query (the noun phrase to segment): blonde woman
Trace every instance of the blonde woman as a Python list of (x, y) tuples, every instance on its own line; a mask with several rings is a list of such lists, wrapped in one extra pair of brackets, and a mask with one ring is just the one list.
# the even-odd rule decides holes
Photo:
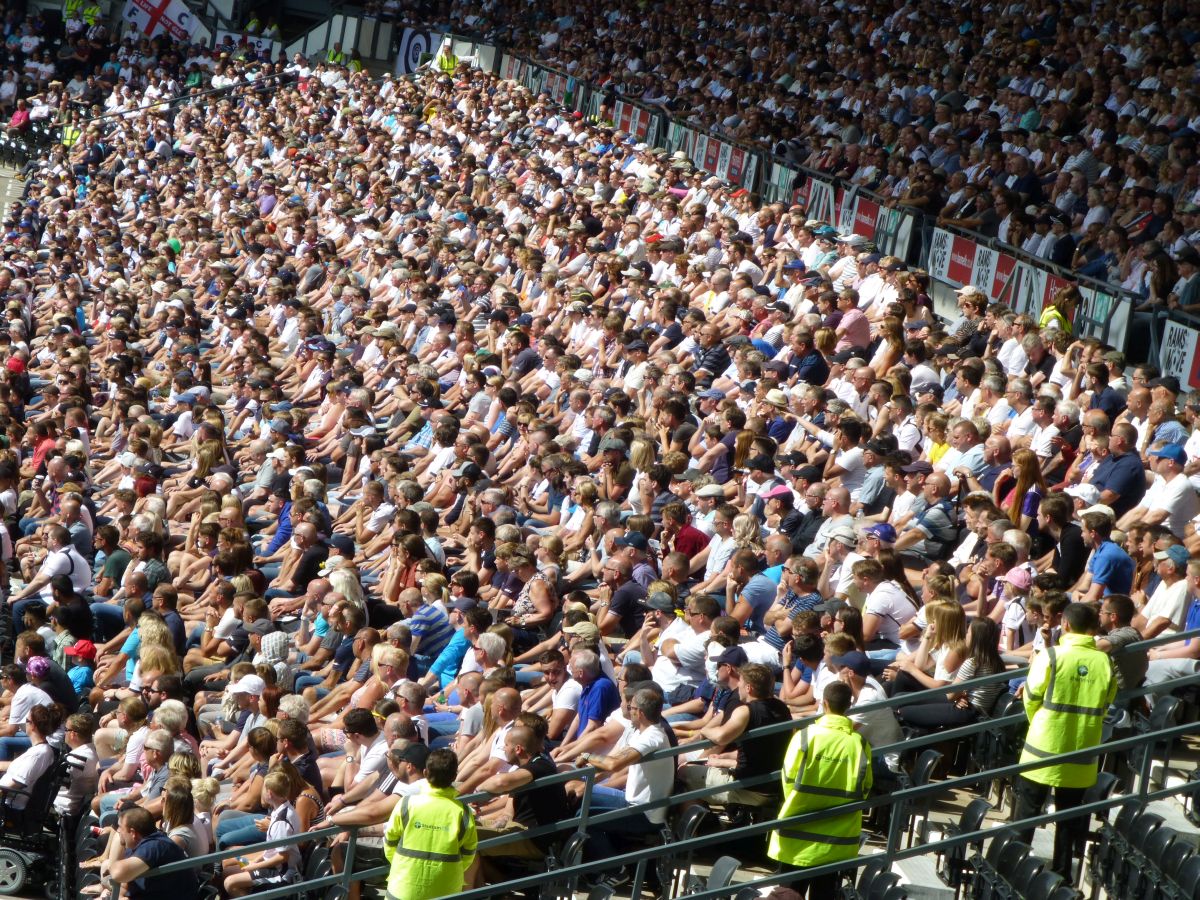
[(893, 665), (892, 693), (905, 693), (940, 687), (951, 683), (965, 656), (966, 614), (961, 604), (955, 601), (936, 603), (925, 609), (927, 623), (916, 652), (909, 656), (899, 657)]

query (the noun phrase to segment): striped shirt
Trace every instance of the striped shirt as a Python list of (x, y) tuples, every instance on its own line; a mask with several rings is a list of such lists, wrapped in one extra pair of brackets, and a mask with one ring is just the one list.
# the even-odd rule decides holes
[(449, 642), (453, 636), (454, 630), (449, 621), (447, 614), (438, 607), (425, 602), (405, 624), (410, 628), (413, 638), (419, 638), (418, 652), (423, 656), (436, 657)]

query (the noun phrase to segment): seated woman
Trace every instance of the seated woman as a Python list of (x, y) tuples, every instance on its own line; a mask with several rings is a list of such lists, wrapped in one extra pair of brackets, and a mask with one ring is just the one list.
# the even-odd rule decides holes
[(996, 682), (967, 690), (953, 690), (955, 684), (1003, 671), (1005, 666), (998, 653), (999, 626), (989, 618), (978, 618), (972, 621), (967, 633), (966, 657), (960, 666), (946, 698), (903, 706), (897, 710), (898, 717), (903, 724), (921, 728), (933, 729), (957, 727), (973, 723), (980, 717), (989, 715), (998, 694), (1007, 687), (1005, 682)]
[(63, 719), (61, 707), (54, 706), (35, 706), (29, 712), (25, 725), (31, 746), (12, 761), (0, 763), (0, 797), (4, 802), (5, 812), (24, 810), (29, 798), (26, 793), (31, 791), (38, 779), (48, 771), (54, 760), (54, 750), (47, 741), (58, 729)]

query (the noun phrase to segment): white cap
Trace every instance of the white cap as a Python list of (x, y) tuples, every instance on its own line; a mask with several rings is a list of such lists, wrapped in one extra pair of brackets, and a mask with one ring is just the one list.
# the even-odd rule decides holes
[(253, 674), (246, 674), (229, 688), (230, 694), (248, 694), (256, 697), (261, 696), (265, 688), (265, 682), (260, 676)]
[(1114, 510), (1110, 506), (1103, 504), (1095, 504), (1081, 511), (1080, 516), (1090, 513), (1102, 513), (1114, 521), (1116, 518)]
[(1091, 484), (1081, 484), (1068, 487), (1063, 492), (1074, 498), (1080, 499), (1086, 506), (1090, 507), (1099, 503), (1101, 494), (1098, 488)]

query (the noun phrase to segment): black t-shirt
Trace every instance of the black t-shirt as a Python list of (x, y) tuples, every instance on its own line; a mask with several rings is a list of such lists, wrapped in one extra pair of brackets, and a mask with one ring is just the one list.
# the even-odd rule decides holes
[(1046, 353), (1040, 363), (1035, 365), (1032, 361), (1028, 361), (1025, 370), (1025, 375), (1030, 378), (1039, 371), (1047, 378), (1049, 378), (1053, 370), (1056, 361), (1054, 356), (1050, 353)]
[[(738, 741), (737, 765), (731, 773), (736, 780), (774, 772), (786, 753), (792, 733), (787, 730), (781, 733)], [(749, 718), (746, 733), (752, 732), (764, 726), (790, 720), (791, 716), (788, 706), (776, 697), (748, 702)], [(777, 779), (755, 788), (756, 792), (777, 793), (779, 788)]]
[(69, 712), (73, 712), (78, 708), (79, 698), (69, 677), (64, 669), (52, 660), (48, 660), (50, 664), (45, 677), (38, 686), (49, 695), (56, 702), (63, 705)]
[(630, 637), (641, 627), (645, 614), (645, 609), (638, 603), (647, 596), (646, 590), (635, 581), (631, 580), (620, 586), (613, 594), (610, 601), (609, 611), (619, 618), (619, 626), (623, 636)]
[[(551, 785), (521, 791), (513, 795), (513, 820), (529, 829), (550, 824), (560, 820), (566, 807), (567, 799), (562, 782)], [(519, 768), (530, 773), (535, 781), (557, 773), (556, 765), (549, 756), (542, 754)], [(556, 840), (553, 834), (531, 838), (534, 844), (544, 851)]]
[(540, 366), (542, 361), (537, 351), (532, 348), (524, 348), (513, 360), (511, 366), (511, 371), (518, 376), (523, 376), (527, 374)]
[(328, 545), (322, 542), (317, 542), (306, 550), (297, 565), (293, 578), (297, 593), (305, 592), (309, 583), (314, 579), (318, 577), (321, 565), (326, 561), (329, 551)]
[[(195, 870), (185, 870), (167, 875), (143, 876), (128, 883), (126, 890), (129, 900), (195, 900), (198, 892), (198, 882)], [(185, 860), (187, 854), (164, 833), (157, 830), (141, 840), (129, 855), (142, 860), (152, 871), (168, 864)]]
[(1068, 585), (1074, 583), (1082, 575), (1088, 556), (1088, 551), (1083, 541), (1081, 527), (1071, 522), (1063, 528), (1054, 549), (1053, 567)]

